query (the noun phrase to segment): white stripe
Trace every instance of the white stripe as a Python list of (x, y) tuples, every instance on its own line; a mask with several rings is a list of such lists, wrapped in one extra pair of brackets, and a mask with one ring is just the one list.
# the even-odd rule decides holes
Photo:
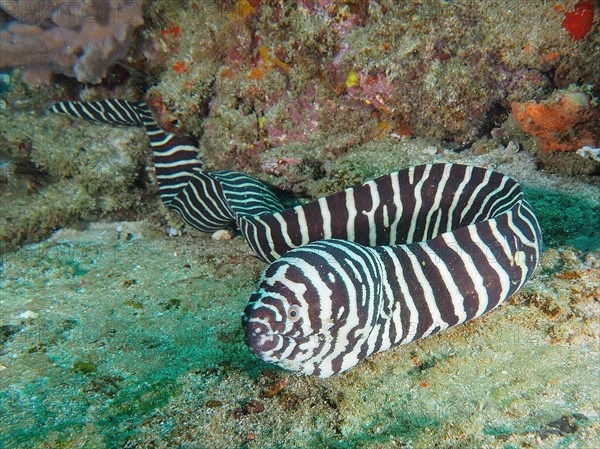
[(270, 257), (277, 259), (282, 256), (274, 250), (274, 242), (271, 227), (258, 216), (253, 218), (263, 226), (263, 234), (267, 241), (267, 248), (261, 248), (262, 251), (267, 250), (269, 252), (264, 254), (270, 254)]
[(399, 174), (400, 173), (396, 172), (389, 175), (391, 178), (393, 201), (396, 208), (395, 216), (393, 221), (390, 227), (390, 240), (389, 244), (394, 246), (397, 242), (398, 225), (403, 213), (403, 205), (401, 201), (401, 195), (399, 183)]
[(318, 199), (318, 204), (320, 208), (321, 215), (323, 222), (323, 230), (322, 228), (323, 235), (323, 239), (331, 239), (331, 217), (328, 205), (325, 197)]
[(191, 214), (189, 209), (189, 205), (184, 203), (181, 197), (175, 197), (171, 203), (171, 208), (175, 209), (186, 223), (195, 228), (202, 230), (211, 229), (216, 227), (216, 223), (209, 220), (200, 221), (197, 216)]
[(115, 114), (117, 118), (125, 122), (129, 121), (122, 116), (120, 111), (113, 105), (113, 102), (107, 100), (105, 103), (109, 109), (110, 108)]
[[(238, 226), (243, 234), (246, 238), (246, 240), (256, 255), (263, 260), (270, 261), (271, 259), (263, 250), (263, 249), (260, 245), (258, 237), (258, 228), (257, 223), (249, 221), (249, 217), (238, 217), (237, 222), (238, 222)], [(249, 233), (252, 232), (252, 235)]]
[[(332, 366), (333, 360), (343, 354), (342, 365), (342, 370), (355, 365), (358, 361), (355, 353), (359, 352), (360, 346), (364, 338), (360, 339), (353, 348), (349, 348), (349, 340), (348, 336), (351, 331), (359, 326), (365, 326), (365, 324), (358, 321), (358, 293), (355, 288), (355, 283), (346, 271), (341, 268), (339, 262), (332, 260), (330, 252), (311, 247), (311, 251), (330, 261), (326, 269), (333, 270), (339, 275), (348, 291), (346, 301), (348, 309), (348, 319), (344, 325), (336, 328), (335, 335), (331, 342), (327, 342), (317, 356), (316, 362), (323, 373), (333, 373)], [(320, 321), (324, 324), (333, 318), (333, 305), (331, 297), (331, 291), (323, 284), (313, 282), (313, 286), (319, 291)], [(304, 267), (310, 267), (317, 274), (311, 275), (303, 267), (303, 271), (309, 279), (320, 279), (321, 267), (318, 271), (307, 263)], [(332, 242), (328, 242), (324, 245), (334, 247), (356, 260), (356, 255), (348, 252), (347, 250)], [(321, 284), (325, 287), (326, 297), (321, 294)], [(365, 260), (357, 260), (363, 264)]]
[(214, 188), (214, 186), (211, 182), (207, 182), (201, 178), (195, 177), (200, 181), (200, 185), (202, 186), (205, 193), (201, 194), (197, 189), (198, 186), (190, 182), (188, 186), (193, 192), (195, 197), (202, 206), (209, 203), (215, 206), (214, 208), (221, 214), (218, 215), (207, 208), (201, 212), (192, 205), (192, 202), (188, 195), (188, 188), (183, 189), (184, 194), (188, 200), (190, 207), (197, 211), (200, 215), (213, 217), (218, 220), (223, 220), (225, 214), (227, 213), (223, 211), (222, 203), (216, 201), (214, 196), (208, 194), (208, 185)]
[(506, 257), (510, 260), (513, 258), (512, 252), (507, 242), (506, 238), (498, 229), (498, 224), (496, 219), (492, 219), (494, 220), (489, 220), (490, 229), (496, 241), (501, 247)]
[[(514, 208), (508, 211), (508, 225), (512, 230), (518, 237), (521, 243), (534, 249), (537, 254), (538, 250), (538, 245), (536, 241), (531, 240), (525, 236), (521, 230), (514, 222), (513, 218), (513, 214)], [(522, 220), (529, 223), (529, 220), (519, 214)], [(517, 209), (518, 214), (521, 207), (523, 203), (520, 203)], [(537, 235), (532, 230), (533, 236)]]
[(437, 215), (436, 221), (434, 226), (431, 238), (435, 238), (436, 237), (440, 234), (439, 230), (440, 230), (441, 221), (443, 213), (441, 212), (443, 211), (439, 211), (439, 212)]
[[(432, 238), (435, 237), (435, 233), (429, 238), (429, 231), (430, 223), (432, 216), (434, 212), (439, 210), (440, 203), (445, 186), (449, 177), (449, 172), (451, 169), (451, 164), (445, 164), (444, 167), (441, 182), (438, 184), (433, 204), (430, 208), (426, 218), (424, 230), (423, 235), (424, 239)], [(434, 229), (437, 233), (437, 224)]]
[[(488, 266), (481, 266), (477, 267), (479, 272), (487, 270), (488, 267), (493, 269), (497, 273), (500, 280), (501, 288), (501, 293), (498, 299), (498, 305), (506, 299), (510, 284), (510, 280), (509, 276), (495, 257), (489, 247), (483, 241), (479, 235), (477, 225), (471, 225), (467, 227), (469, 235), (471, 239), (485, 255)], [(489, 299), (484, 304), (483, 300), (479, 302), (478, 309), (475, 316), (479, 316), (483, 314), (489, 306)]]
[[(480, 204), (480, 209), (473, 219), (472, 223), (476, 223), (482, 220), (485, 220), (492, 217), (491, 215), (484, 216), (483, 218), (480, 218), (484, 211), (487, 205), (493, 196), (502, 190), (506, 184), (509, 178), (505, 176), (502, 179), (502, 181), (498, 187), (488, 194), (486, 195), (485, 199), (481, 205)], [(499, 201), (497, 199), (490, 208), (490, 212), (493, 206)]]
[(308, 225), (305, 214), (304, 209), (302, 206), (293, 207), (297, 217), (297, 220), (301, 235), (301, 245), (304, 245), (310, 242), (310, 239), (308, 229)]
[(412, 185), (414, 182), (414, 176), (415, 168), (416, 167), (412, 166), (408, 169), (408, 173), (409, 185)]
[(280, 225), (279, 228), (281, 232), (280, 233), (286, 245), (291, 249), (298, 247), (291, 240), (288, 230), (287, 223), (280, 214), (276, 214), (272, 216)]
[[(69, 109), (67, 112), (69, 114), (79, 118), (82, 118), (81, 114), (76, 110), (74, 104), (71, 104), (71, 102), (67, 102), (66, 104), (65, 102), (65, 107)], [(88, 115), (89, 118), (93, 120), (98, 120), (96, 118), (90, 115)], [(85, 107), (84, 110), (85, 112)]]
[(412, 243), (414, 238), (414, 233), (416, 229), (417, 222), (419, 213), (423, 202), (421, 195), (421, 190), (424, 183), (430, 175), (431, 165), (426, 165), (428, 166), (424, 166), (424, 171), (422, 176), (420, 180), (417, 184), (414, 189), (415, 207), (412, 214), (410, 227), (406, 239), (407, 243)]
[(442, 234), (440, 236), (449, 248), (457, 254), (461, 260), (468, 275), (472, 282), (474, 287), (479, 308), (483, 308), (485, 310), (489, 301), (487, 289), (485, 287), (483, 278), (473, 262), (472, 255), (465, 252), (457, 241), (454, 234), (450, 232)]
[(184, 176), (192, 177), (195, 173), (189, 172), (182, 173), (180, 172), (175, 172), (177, 173), (167, 174), (156, 174), (156, 178), (160, 180), (165, 180), (178, 178)]
[(104, 116), (104, 107), (103, 107), (101, 102), (91, 102), (86, 104), (80, 103), (84, 108), (88, 107), (94, 111), (100, 116)]
[(442, 320), (441, 314), (435, 301), (435, 296), (429, 282), (422, 269), (421, 265), (416, 257), (409, 247), (404, 248), (404, 250), (410, 260), (411, 266), (417, 278), (418, 283), (423, 290), (423, 298), (426, 303), (432, 319), (432, 323), (428, 329), (424, 333), (421, 338), (428, 336), (439, 326), (439, 330), (443, 330), (449, 327), (448, 323)]
[(164, 133), (165, 135), (164, 139), (157, 141), (150, 141), (150, 145), (153, 147), (158, 146), (163, 146), (167, 144), (174, 136), (174, 134), (166, 133)]
[[(497, 209), (508, 206), (511, 206), (522, 200), (523, 195), (518, 184), (515, 183), (508, 193), (504, 196), (495, 201), (490, 208), (490, 212), (488, 217), (495, 217), (497, 214)], [(519, 189), (519, 191), (515, 196), (514, 191)]]
[(460, 216), (460, 220), (462, 221), (466, 215), (470, 211), (473, 206), (473, 204), (477, 198), (478, 193), (488, 184), (490, 176), (493, 172), (490, 170), (486, 170), (483, 181), (479, 183), (471, 195), (466, 205), (463, 209)]
[(377, 233), (375, 221), (375, 215), (376, 211), (380, 204), (380, 198), (376, 183), (373, 181), (368, 182), (363, 185), (369, 187), (372, 204), (370, 211), (364, 210), (361, 211), (362, 215), (366, 216), (368, 221), (369, 235), (369, 242), (370, 246), (375, 246), (377, 243)]
[[(184, 160), (178, 160), (171, 162), (154, 162), (154, 166), (157, 168), (168, 168), (186, 166), (190, 167), (188, 171), (193, 171), (194, 167), (195, 169), (200, 161), (196, 159), (190, 160), (186, 159)], [(184, 175), (181, 170), (178, 175)]]
[(449, 293), (455, 315), (458, 317), (458, 324), (464, 322), (467, 318), (465, 308), (465, 299), (458, 288), (448, 266), (445, 261), (443, 256), (440, 258), (430, 247), (426, 242), (418, 244), (428, 255), (431, 259), (431, 263), (433, 263), (438, 270), (440, 275), (443, 279), (443, 283)]
[(471, 179), (472, 175), (473, 167), (471, 166), (467, 166), (464, 175), (463, 181), (459, 185), (456, 191), (451, 205), (448, 211), (448, 223), (447, 221), (446, 232), (451, 231), (459, 225), (460, 219), (458, 223), (453, 223), (453, 219), (454, 211), (463, 192), (465, 187)]
[(179, 153), (181, 151), (192, 151), (198, 154), (198, 147), (190, 145), (176, 145), (165, 150), (154, 150), (153, 153), (158, 156), (163, 157), (173, 156), (175, 153)]
[(345, 206), (347, 210), (348, 214), (348, 220), (346, 226), (346, 233), (348, 241), (355, 241), (355, 220), (358, 213), (356, 207), (354, 196), (354, 188), (350, 188), (345, 190)]
[[(394, 299), (397, 306), (403, 300), (409, 311), (408, 321), (409, 325), (406, 336), (403, 340), (396, 340), (394, 344), (411, 342), (415, 337), (419, 320), (419, 313), (411, 296), (400, 261), (395, 252), (404, 252), (404, 246), (394, 248), (383, 246), (379, 248), (388, 254), (394, 266), (394, 275), (400, 288), (401, 297)], [(396, 325), (397, 333), (399, 339), (402, 337), (403, 330), (400, 313), (400, 307), (398, 307), (397, 317), (398, 321)], [(393, 273), (388, 273), (389, 277)], [(397, 318), (394, 316), (394, 320)]]

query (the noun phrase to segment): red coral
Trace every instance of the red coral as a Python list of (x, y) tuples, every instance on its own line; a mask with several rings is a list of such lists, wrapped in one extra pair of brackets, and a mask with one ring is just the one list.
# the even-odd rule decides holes
[(581, 40), (589, 32), (593, 24), (594, 16), (594, 6), (590, 1), (583, 0), (575, 4), (573, 10), (565, 13), (565, 17), (562, 23), (562, 26), (574, 40)]
[(184, 61), (179, 61), (173, 64), (172, 64), (171, 68), (176, 72), (181, 74), (185, 74), (189, 72), (188, 71), (186, 65)]
[(165, 36), (170, 35), (174, 37), (172, 38), (178, 38), (180, 33), (180, 27), (176, 25), (172, 26), (172, 27), (164, 29), (161, 30), (161, 34)]

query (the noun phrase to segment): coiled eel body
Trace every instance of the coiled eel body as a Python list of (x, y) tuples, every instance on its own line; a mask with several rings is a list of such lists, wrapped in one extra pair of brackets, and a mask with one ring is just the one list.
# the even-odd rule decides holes
[(292, 371), (327, 377), (355, 366), (368, 355), (427, 336), (479, 316), (499, 305), (522, 286), (532, 274), (540, 258), (541, 234), (538, 222), (519, 185), (513, 179), (488, 169), (457, 164), (430, 164), (399, 171), (307, 204), (284, 210), (276, 197), (266, 186), (245, 174), (229, 171), (203, 172), (197, 156), (197, 143), (189, 137), (180, 137), (160, 129), (144, 103), (130, 103), (116, 99), (93, 102), (60, 102), (51, 110), (100, 122), (145, 126), (153, 150), (160, 195), (166, 206), (178, 212), (186, 223), (206, 233), (236, 224), (257, 256), (270, 263), (245, 309), (242, 321), (246, 342), (256, 357)]

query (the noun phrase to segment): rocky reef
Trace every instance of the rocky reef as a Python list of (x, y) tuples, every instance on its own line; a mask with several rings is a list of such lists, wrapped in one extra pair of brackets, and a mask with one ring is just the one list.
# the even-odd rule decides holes
[[(179, 31), (175, 51), (170, 54), (169, 69), (159, 77), (156, 87), (202, 139), (207, 158), (220, 167), (236, 166), (257, 174), (263, 171), (257, 161), (270, 166), (283, 155), (302, 162), (277, 168), (280, 173), (299, 165), (313, 170), (313, 178), (324, 171), (317, 166), (324, 159), (334, 159), (354, 146), (375, 139), (419, 137), (459, 150), (492, 136), (511, 115), (512, 104), (544, 100), (555, 91), (573, 84), (590, 87), (591, 97), (597, 96), (599, 65), (593, 55), (599, 34), (589, 30), (575, 41), (564, 25), (568, 5), (535, 6), (527, 4), (492, 2), (484, 6), (466, 2), (425, 2), (392, 5), (385, 2), (301, 2), (297, 5), (274, 2), (237, 2), (235, 10), (224, 11), (206, 2), (199, 6), (199, 16), (214, 18), (199, 25), (194, 17), (173, 17)], [(598, 141), (598, 104), (591, 105), (585, 127), (595, 145)], [(207, 111), (206, 118), (198, 124), (198, 111)], [(285, 175), (278, 175), (286, 186)]]
[[(600, 405), (597, 394), (600, 262), (600, 109), (600, 8), (590, 0), (545, 2), (456, 0), (452, 1), (205, 0), (27, 2), (0, 0), (0, 363), (0, 447), (56, 447), (390, 448), (469, 447), (509, 448), (600, 447)], [(462, 162), (492, 168), (518, 179), (538, 216), (545, 243), (541, 267), (524, 289), (496, 312), (444, 333), (373, 357), (352, 370), (327, 380), (299, 377), (257, 361), (244, 345), (239, 315), (263, 267), (239, 237), (219, 241), (185, 227), (159, 203), (146, 134), (138, 128), (92, 124), (46, 112), (56, 100), (112, 98), (142, 99), (150, 89), (157, 94), (159, 122), (198, 139), (206, 169), (240, 169), (302, 202), (408, 166), (432, 162)], [(132, 12), (132, 21), (107, 21), (106, 11)], [(74, 20), (66, 23), (60, 12), (70, 4)]]
[[(432, 0), (395, 5), (385, 2), (348, 2), (304, 1), (288, 4), (276, 1), (174, 2), (161, 0), (145, 4), (138, 2), (71, 2), (73, 22), (63, 23), (59, 11), (41, 1), (28, 3), (38, 14), (26, 14), (22, 2), (2, 1), (7, 16), (1, 40), (4, 64), (21, 66), (21, 76), (36, 72), (25, 61), (11, 60), (13, 54), (26, 55), (30, 44), (9, 33), (13, 27), (29, 27), (63, 36), (59, 42), (72, 48), (82, 36), (96, 42), (86, 26), (109, 33), (104, 45), (120, 47), (114, 56), (103, 55), (104, 66), (93, 63), (94, 75), (79, 77), (75, 67), (91, 59), (84, 44), (62, 68), (46, 67), (44, 71), (73, 76), (82, 81), (98, 82), (117, 57), (120, 61), (98, 85), (81, 85), (59, 78), (53, 85), (31, 92), (16, 83), (17, 74), (5, 75), (5, 105), (18, 104), (0, 111), (3, 138), (2, 160), (11, 162), (26, 142), (36, 151), (26, 152), (27, 163), (44, 171), (48, 160), (72, 165), (74, 143), (57, 144), (40, 132), (7, 124), (28, 123), (30, 112), (41, 113), (54, 99), (141, 98), (150, 85), (163, 98), (165, 114), (178, 120), (181, 131), (198, 137), (207, 168), (240, 169), (291, 193), (313, 197), (363, 180), (374, 173), (363, 149), (379, 142), (386, 148), (411, 139), (427, 148), (483, 153), (495, 147), (518, 148), (535, 154), (538, 166), (564, 174), (598, 174), (599, 111), (598, 98), (600, 63), (595, 52), (599, 37), (593, 4), (584, 1), (535, 6), (524, 2), (489, 2), (485, 6), (462, 1), (442, 2)], [(18, 225), (29, 230), (4, 232), (3, 240), (10, 248), (30, 235), (40, 236), (80, 215), (100, 215), (119, 209), (108, 205), (142, 203), (142, 190), (129, 200), (120, 199), (124, 184), (105, 183), (112, 197), (91, 207), (89, 201), (52, 222)], [(71, 177), (68, 171), (55, 170), (48, 183), (64, 181), (85, 192), (91, 176)], [(125, 169), (138, 175), (137, 185), (152, 185), (138, 156)], [(51, 133), (65, 126), (64, 118), (48, 117), (45, 122)], [(128, 13), (129, 20), (104, 22), (106, 11)], [(126, 140), (143, 139), (137, 131), (119, 129)], [(74, 123), (61, 137), (74, 136), (83, 124)], [(39, 53), (53, 63), (61, 60), (46, 51)], [(143, 20), (146, 24), (138, 34), (130, 34)]]

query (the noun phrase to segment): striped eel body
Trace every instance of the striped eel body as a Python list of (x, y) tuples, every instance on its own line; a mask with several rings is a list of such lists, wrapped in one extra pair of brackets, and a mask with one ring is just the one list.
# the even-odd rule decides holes
[(370, 354), (418, 339), (472, 319), (494, 308), (516, 292), (533, 273), (541, 252), (541, 233), (538, 222), (519, 185), (513, 179), (492, 170), (456, 164), (432, 164), (408, 168), (312, 202), (285, 210), (266, 186), (245, 174), (230, 171), (202, 172), (196, 142), (161, 130), (144, 104), (111, 99), (89, 103), (67, 102), (56, 103), (51, 110), (100, 122), (144, 126), (151, 142), (161, 197), (166, 206), (175, 210), (191, 226), (206, 232), (236, 224), (257, 256), (269, 263), (241, 318), (247, 344), (258, 358), (293, 371), (326, 377), (353, 367)]
[(283, 208), (276, 196), (264, 184), (245, 174), (231, 171), (204, 172), (198, 156), (199, 149), (196, 140), (188, 136), (180, 136), (164, 131), (159, 127), (150, 111), (144, 102), (129, 102), (121, 100), (101, 100), (89, 102), (68, 101), (55, 103), (51, 108), (51, 112), (60, 113), (95, 122), (133, 126), (143, 126), (150, 140), (160, 197), (166, 207), (175, 211), (190, 226), (203, 232), (211, 232), (235, 225), (236, 218), (248, 214), (271, 214), (282, 210)]

